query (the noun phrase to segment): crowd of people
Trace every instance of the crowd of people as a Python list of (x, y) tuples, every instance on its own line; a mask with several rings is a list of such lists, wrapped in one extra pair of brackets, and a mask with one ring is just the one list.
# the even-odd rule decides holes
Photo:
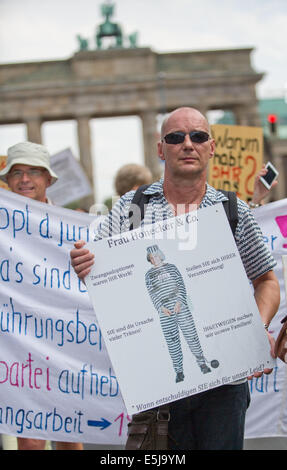
[[(175, 110), (168, 115), (162, 124), (161, 138), (158, 144), (158, 155), (165, 165), (164, 176), (158, 181), (153, 182), (152, 174), (148, 169), (139, 165), (129, 164), (120, 169), (115, 178), (115, 189), (119, 198), (98, 228), (97, 239), (101, 239), (110, 235), (111, 220), (117, 220), (112, 236), (129, 229), (128, 215), (136, 188), (144, 184), (150, 185), (144, 192), (150, 196), (144, 217), (144, 223), (148, 224), (163, 220), (188, 212), (191, 204), (199, 209), (226, 201), (227, 196), (210, 186), (207, 182), (208, 163), (214, 154), (215, 146), (207, 119), (197, 109), (185, 107)], [(245, 415), (250, 399), (247, 379), (206, 391), (193, 396), (184, 398), (170, 404), (169, 437), (171, 450), (203, 449), (210, 450), (234, 450), (243, 448)], [(252, 214), (251, 208), (263, 203), (268, 191), (260, 181), (260, 176), (266, 171), (263, 167), (255, 179), (254, 193), (249, 208), (247, 203), (237, 199), (238, 213), (238, 221), (234, 237), (247, 275), (254, 289), (254, 295), (270, 344), (270, 353), (274, 356), (274, 340), (268, 331), (268, 327), (279, 306), (279, 285), (273, 270), (276, 263), (263, 242), (259, 227)], [(44, 146), (30, 142), (21, 142), (8, 149), (6, 166), (0, 173), (0, 178), (5, 181), (13, 192), (47, 204), (52, 204), (46, 193), (47, 188), (57, 180), (57, 176), (51, 168), (48, 150)], [(83, 281), (94, 263), (94, 256), (86, 249), (84, 241), (79, 240), (71, 251), (71, 263), (78, 277)], [(18, 450), (44, 450), (47, 443), (40, 439), (18, 438), (17, 446)], [(158, 309), (162, 324), (167, 328), (167, 323), (180, 312), (182, 306), (178, 305), (177, 310), (172, 315), (170, 309)], [(56, 450), (83, 450), (83, 443), (56, 442)], [(272, 373), (269, 368), (262, 372), (254, 372), (255, 377)], [(198, 352), (198, 363), (201, 368), (205, 366)], [(176, 373), (179, 382), (183, 373), (179, 368)]]

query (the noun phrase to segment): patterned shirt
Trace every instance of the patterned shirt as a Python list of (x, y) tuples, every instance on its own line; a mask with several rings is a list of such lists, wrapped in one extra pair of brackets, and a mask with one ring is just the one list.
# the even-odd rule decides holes
[[(252, 281), (256, 279), (265, 273), (273, 269), (276, 263), (267, 248), (264, 242), (261, 230), (252, 213), (247, 204), (238, 198), (238, 222), (235, 234), (235, 241), (243, 263), (248, 278)], [(130, 208), (135, 191), (130, 191), (120, 198), (114, 206), (112, 210), (99, 226), (95, 234), (95, 241), (129, 231), (130, 224), (130, 220), (129, 216)], [(148, 187), (143, 193), (151, 195), (149, 202), (146, 208), (144, 220), (141, 222), (141, 226), (169, 219), (174, 217), (173, 211), (164, 195), (163, 188), (163, 178)], [(200, 205), (199, 209), (217, 204), (228, 199), (224, 194), (207, 184), (206, 187), (206, 192)]]

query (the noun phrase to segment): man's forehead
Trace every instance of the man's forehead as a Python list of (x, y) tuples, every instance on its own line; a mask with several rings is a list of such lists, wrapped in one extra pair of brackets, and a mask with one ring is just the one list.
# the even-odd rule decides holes
[(36, 169), (42, 169), (44, 170), (45, 168), (38, 166), (36, 166), (38, 167), (29, 165), (23, 164), (16, 164), (12, 166), (10, 171), (13, 170), (24, 170), (24, 171), (26, 170), (38, 168)]
[(173, 130), (178, 129), (186, 129), (197, 130), (195, 129), (209, 130), (209, 127), (206, 118), (198, 111), (194, 109), (190, 108), (180, 109), (172, 112), (166, 121), (164, 127), (165, 133), (171, 129)]

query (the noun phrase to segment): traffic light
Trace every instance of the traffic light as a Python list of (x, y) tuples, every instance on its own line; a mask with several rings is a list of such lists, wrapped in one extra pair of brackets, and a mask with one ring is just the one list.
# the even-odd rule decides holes
[(275, 114), (269, 114), (268, 117), (269, 127), (271, 135), (275, 135), (277, 132), (277, 115)]

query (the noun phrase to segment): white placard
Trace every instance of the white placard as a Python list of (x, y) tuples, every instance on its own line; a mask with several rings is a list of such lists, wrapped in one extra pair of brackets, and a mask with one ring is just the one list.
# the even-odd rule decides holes
[[(95, 264), (90, 274), (85, 280), (120, 387), (129, 414), (131, 414), (246, 377), (253, 372), (273, 365), (268, 341), (248, 279), (243, 266), (222, 205), (222, 204), (197, 211), (197, 217), (192, 213), (96, 242), (90, 242), (89, 247), (95, 254)], [(156, 245), (165, 258), (162, 267), (154, 267), (147, 259), (147, 254), (157, 251)], [(177, 382), (180, 359), (179, 348), (182, 347), (184, 379)], [(175, 322), (179, 325), (180, 336), (178, 340)], [(169, 309), (170, 315), (163, 314), (162, 307)], [(182, 331), (186, 331), (187, 342), (182, 336)], [(206, 366), (201, 367), (203, 354)], [(194, 336), (188, 347), (189, 336)], [(150, 280), (157, 276), (156, 282)]]
[(89, 195), (92, 193), (91, 185), (86, 175), (81, 166), (75, 158), (69, 148), (68, 148), (52, 156), (51, 157), (51, 167), (58, 176), (58, 180), (51, 186), (47, 190), (47, 194), (52, 200), (55, 205), (65, 205)]

